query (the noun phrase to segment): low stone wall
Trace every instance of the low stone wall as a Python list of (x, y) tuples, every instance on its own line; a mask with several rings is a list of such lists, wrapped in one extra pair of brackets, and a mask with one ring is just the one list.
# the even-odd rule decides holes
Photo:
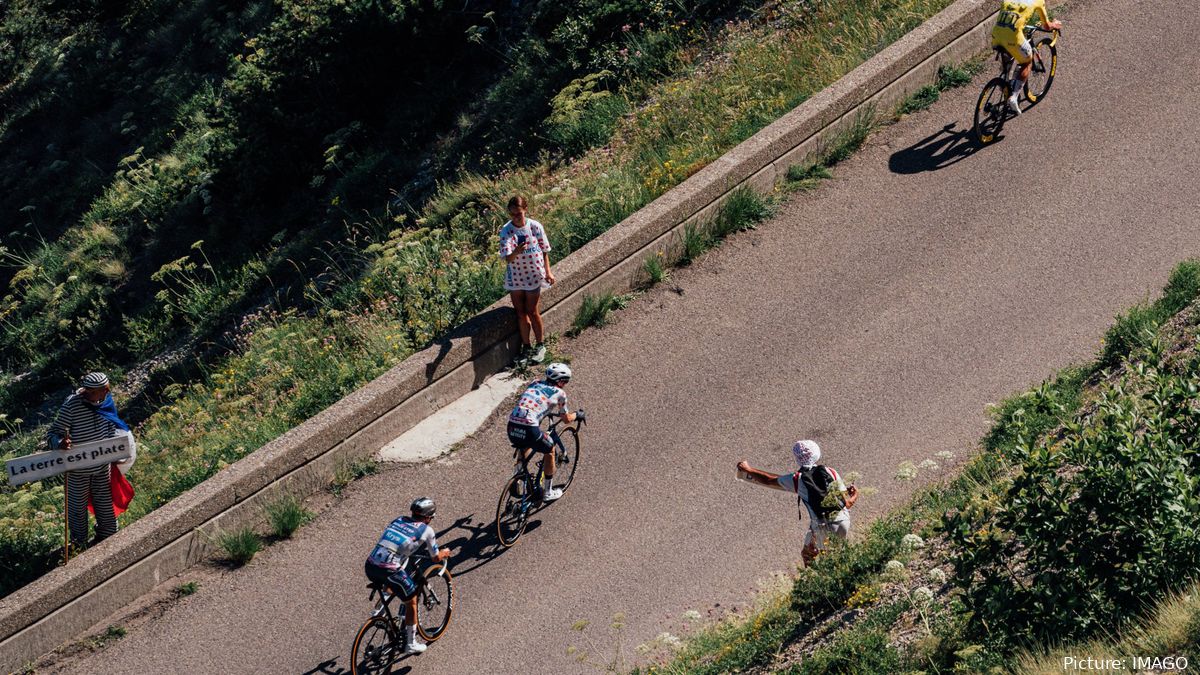
[[(504, 300), (481, 312), (431, 347), (414, 355), (374, 381), (71, 561), (0, 601), (0, 667), (11, 671), (68, 641), (113, 612), (208, 555), (213, 531), (260, 521), (260, 505), (283, 489), (306, 496), (326, 487), (339, 462), (373, 455), (386, 443), (495, 373), (512, 358), (518, 345), (514, 316)], [(559, 282), (543, 296), (546, 331), (565, 332), (586, 295), (627, 291), (639, 284), (643, 261), (661, 250), (674, 256), (684, 226), (710, 218), (733, 190), (743, 186), (769, 192), (791, 165), (802, 163), (871, 106), (885, 111), (919, 88), (934, 81), (941, 64), (961, 62), (985, 49), (995, 0), (959, 0), (903, 38), (555, 266)]]

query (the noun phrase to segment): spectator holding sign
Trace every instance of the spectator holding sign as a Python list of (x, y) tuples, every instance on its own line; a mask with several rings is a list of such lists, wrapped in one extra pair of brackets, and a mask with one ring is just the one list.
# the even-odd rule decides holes
[[(126, 508), (132, 495), (132, 489), (114, 464), (103, 464), (97, 467), (66, 472), (64, 481), (67, 497), (67, 515), (71, 544), (77, 548), (85, 547), (88, 537), (88, 507), (93, 510), (96, 520), (96, 542), (116, 533), (118, 528), (116, 516)], [(71, 448), (73, 443), (85, 443), (107, 439), (129, 429), (117, 414), (107, 375), (93, 371), (84, 377), (79, 388), (65, 400), (47, 434), (48, 446), (53, 450), (66, 450)], [(114, 483), (119, 487), (118, 504), (114, 505)]]
[(854, 484), (846, 488), (840, 476), (834, 469), (818, 464), (821, 454), (818, 444), (811, 440), (800, 440), (793, 445), (793, 453), (799, 469), (791, 474), (778, 475), (750, 467), (745, 461), (738, 462), (739, 478), (756, 484), (797, 494), (799, 516), (802, 521), (806, 512), (809, 519), (809, 530), (806, 534), (802, 556), (805, 566), (809, 565), (825, 547), (826, 542), (831, 535), (844, 540), (848, 537), (851, 524), (849, 510), (857, 501), (858, 492)]
[(522, 196), (518, 195), (511, 198), (507, 207), (511, 220), (502, 227), (499, 234), (501, 255), (508, 264), (505, 279), (505, 289), (509, 291), (518, 322), (518, 331), (523, 344), (517, 360), (541, 363), (545, 357), (545, 350), (542, 318), (540, 314), (540, 295), (543, 288), (547, 288), (556, 281), (550, 267), (549, 253), (551, 249), (542, 223), (527, 217), (527, 200)]

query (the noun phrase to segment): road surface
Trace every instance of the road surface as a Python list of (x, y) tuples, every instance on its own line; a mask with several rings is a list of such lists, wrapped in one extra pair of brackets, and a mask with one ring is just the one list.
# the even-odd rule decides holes
[[(905, 500), (914, 485), (894, 479), (897, 464), (948, 450), (963, 459), (987, 427), (986, 406), (1092, 355), (1116, 312), (1157, 293), (1178, 260), (1200, 254), (1200, 143), (1194, 111), (1200, 110), (1200, 16), (1191, 0), (1108, 0), (1081, 3), (1067, 16), (1058, 78), (1047, 100), (1007, 126), (1003, 141), (972, 154), (962, 134), (984, 74), (930, 108), (881, 131), (817, 191), (792, 197), (769, 223), (731, 239), (621, 312), (615, 324), (566, 343), (577, 376), (567, 391), (590, 412), (581, 467), (574, 486), (513, 549), (496, 556), (490, 528), (498, 493), (510, 467), (501, 410), (452, 455), (425, 465), (387, 469), (352, 486), (344, 500), (245, 568), (217, 576), (159, 618), (70, 669), (83, 673), (344, 673), (354, 632), (368, 612), (361, 564), (382, 528), (418, 494), (436, 497), (441, 540), (456, 548), (457, 611), (447, 635), (423, 656), (400, 663), (400, 673), (553, 673), (586, 670), (564, 653), (590, 635), (600, 647), (595, 659), (613, 656), (606, 617), (625, 612), (624, 652), (666, 630), (678, 632), (685, 610), (746, 604), (758, 580), (795, 564), (801, 541), (793, 500), (733, 480), (738, 459), (779, 471), (791, 470), (789, 446), (798, 437), (818, 438), (828, 463), (880, 490), (855, 508), (856, 527)], [(580, 618), (596, 622), (582, 636), (570, 628)]]

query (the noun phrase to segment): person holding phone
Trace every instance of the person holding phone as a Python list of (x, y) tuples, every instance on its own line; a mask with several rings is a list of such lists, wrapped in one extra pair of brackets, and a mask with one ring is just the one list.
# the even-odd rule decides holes
[(517, 359), (541, 363), (545, 357), (545, 350), (542, 318), (540, 314), (540, 295), (543, 288), (553, 284), (555, 279), (550, 267), (549, 252), (551, 248), (541, 223), (527, 217), (527, 201), (522, 195), (515, 195), (509, 200), (507, 208), (511, 220), (502, 227), (499, 235), (501, 255), (508, 264), (505, 279), (505, 288), (510, 294), (518, 322), (518, 331), (523, 345)]

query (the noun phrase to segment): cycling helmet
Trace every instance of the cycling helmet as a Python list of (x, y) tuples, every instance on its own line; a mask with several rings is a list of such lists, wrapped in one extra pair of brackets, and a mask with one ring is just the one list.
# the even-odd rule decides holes
[(426, 497), (420, 497), (413, 501), (410, 507), (412, 515), (417, 517), (428, 518), (434, 516), (436, 509), (433, 499)]
[(567, 382), (571, 379), (572, 373), (571, 369), (566, 364), (557, 362), (549, 365), (545, 372), (547, 382), (563, 383)]

